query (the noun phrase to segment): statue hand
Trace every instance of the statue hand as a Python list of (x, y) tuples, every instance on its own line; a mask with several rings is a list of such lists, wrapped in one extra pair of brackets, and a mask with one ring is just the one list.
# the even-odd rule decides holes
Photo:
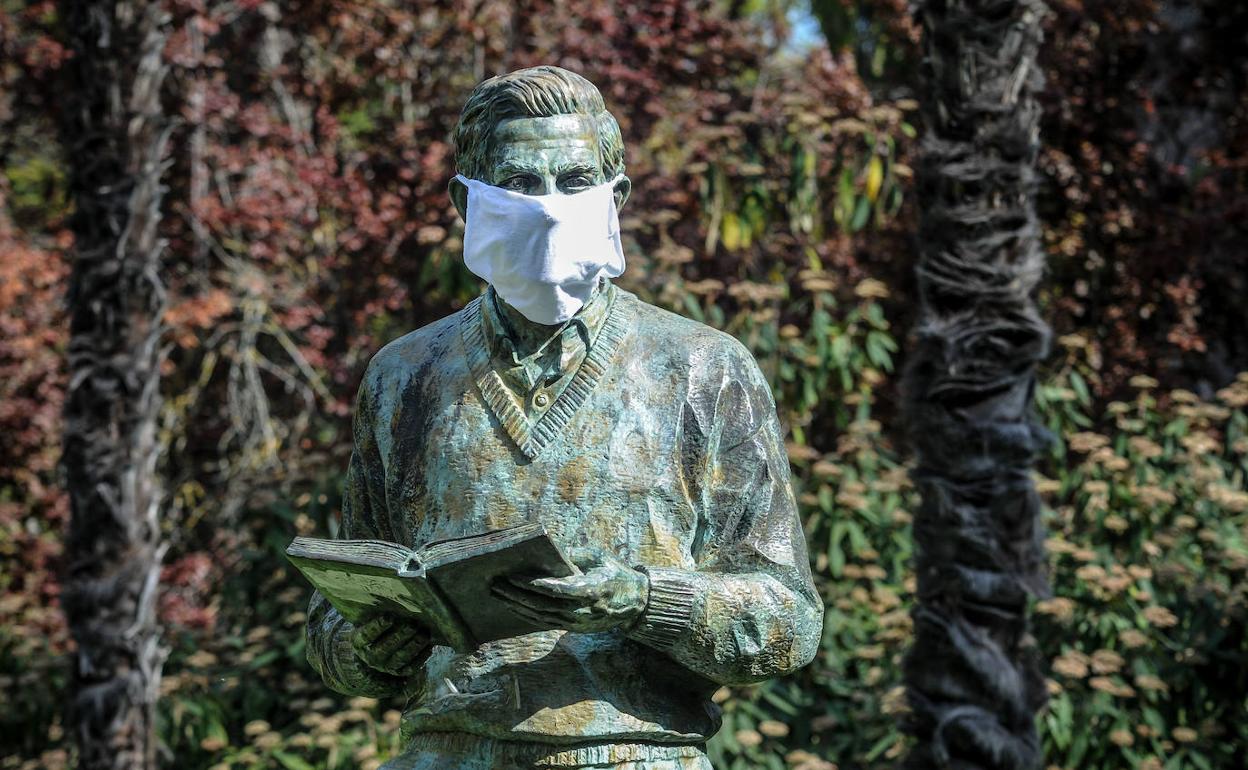
[(429, 632), (422, 626), (393, 615), (380, 615), (369, 620), (356, 627), (352, 633), (351, 641), (354, 654), (368, 668), (396, 677), (409, 678), (417, 674), (432, 646)]
[(645, 610), (650, 585), (647, 576), (608, 553), (583, 550), (570, 553), (572, 560), (583, 570), (582, 574), (561, 578), (529, 578), (513, 576), (492, 586), (493, 593), (509, 602), (515, 613), (541, 624), (574, 632), (587, 633), (601, 632), (628, 625)]

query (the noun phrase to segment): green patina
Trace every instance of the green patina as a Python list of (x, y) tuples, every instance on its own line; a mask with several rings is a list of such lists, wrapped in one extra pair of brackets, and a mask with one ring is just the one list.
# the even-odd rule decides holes
[[(749, 352), (729, 335), (647, 304), (604, 280), (590, 301), (567, 323), (554, 328), (531, 323), (490, 290), (461, 311), (392, 342), (372, 359), (357, 399), (352, 457), (344, 499), (344, 537), (386, 539), (409, 545), (538, 520), (584, 570), (580, 577), (489, 586), (525, 613), (552, 621), (560, 629), (489, 643), (467, 655), (430, 643), (422, 630), (384, 619), (355, 628), (317, 595), (308, 616), (309, 658), (330, 686), (348, 694), (408, 696), (403, 728), (409, 749), (386, 768), (461, 768), (472, 770), (540, 767), (709, 768), (701, 746), (720, 726), (711, 695), (721, 685), (759, 681), (794, 670), (813, 658), (822, 629), (822, 606), (813, 586), (780, 429), (769, 388)], [(525, 194), (572, 194), (623, 173), (619, 132), (592, 84), (564, 70), (537, 67), (486, 81), (471, 96), (456, 136), (460, 172)], [(466, 190), (453, 181), (450, 196), (464, 214)], [(621, 206), (631, 186), (625, 176), (613, 188)]]

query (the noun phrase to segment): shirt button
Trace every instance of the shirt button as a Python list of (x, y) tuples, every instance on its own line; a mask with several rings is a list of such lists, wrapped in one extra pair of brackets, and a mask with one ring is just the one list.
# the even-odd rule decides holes
[(548, 395), (544, 392), (539, 392), (534, 398), (534, 404), (540, 408), (544, 408), (548, 405), (550, 400)]

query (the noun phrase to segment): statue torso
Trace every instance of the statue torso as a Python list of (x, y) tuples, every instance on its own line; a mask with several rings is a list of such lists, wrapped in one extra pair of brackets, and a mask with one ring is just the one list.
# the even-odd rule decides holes
[[(387, 536), (409, 545), (539, 520), (561, 546), (606, 548), (629, 563), (690, 569), (702, 535), (701, 490), (714, 480), (703, 477), (705, 451), (715, 437), (715, 401), (742, 376), (736, 369), (745, 350), (727, 335), (645, 304), (620, 290), (611, 314), (577, 374), (535, 425), (507, 405), (482, 360), (479, 306), (473, 306), (395, 342), (383, 352), (373, 429), (384, 468)], [(487, 644), (469, 656), (438, 647), (428, 663), (425, 685), (408, 710), (406, 729), (464, 731), (491, 736), (570, 741), (606, 737), (699, 742), (716, 730), (719, 717), (707, 697), (715, 686), (620, 633), (574, 634), (552, 631)]]

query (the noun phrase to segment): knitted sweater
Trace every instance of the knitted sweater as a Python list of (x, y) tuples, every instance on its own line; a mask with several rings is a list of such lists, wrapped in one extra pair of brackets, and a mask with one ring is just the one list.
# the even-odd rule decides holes
[(627, 292), (608, 286), (603, 300), (610, 303), (572, 377), (545, 398), (518, 397), (498, 374), (488, 308), (480, 297), (459, 312), (389, 343), (371, 361), (357, 397), (352, 455), (344, 497), (343, 537), (381, 539), (411, 545), (538, 520), (561, 546), (606, 548), (649, 574), (648, 606), (632, 626), (603, 633), (541, 632), (485, 644), (468, 655), (435, 646), (415, 681), (399, 682), (364, 667), (350, 650), (350, 624), (319, 596), (313, 596), (308, 621), (308, 657), (330, 687), (348, 694), (408, 694), (404, 735), (457, 735), (570, 748), (608, 746), (628, 754), (642, 747), (688, 747), (702, 743), (719, 728), (719, 711), (710, 698), (719, 685), (755, 682), (792, 671), (813, 659), (822, 630), (822, 605), (813, 586), (775, 406), (765, 380), (747, 349), (726, 334), (642, 302)]

